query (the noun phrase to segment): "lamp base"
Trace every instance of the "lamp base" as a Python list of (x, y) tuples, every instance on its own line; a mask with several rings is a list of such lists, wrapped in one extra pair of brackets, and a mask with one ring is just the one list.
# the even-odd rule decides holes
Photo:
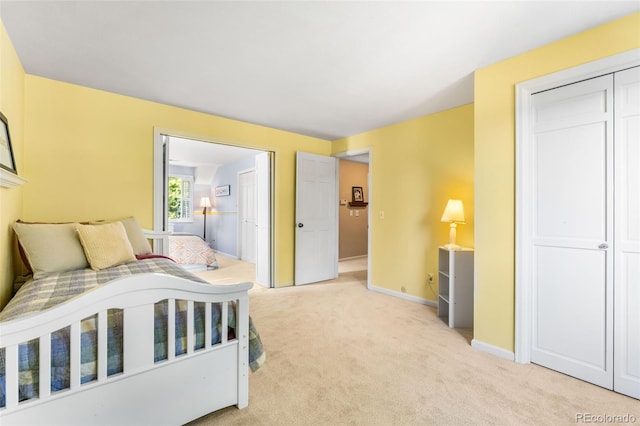
[(462, 249), (462, 247), (456, 244), (447, 244), (443, 246), (446, 249), (452, 251), (457, 251)]
[(460, 250), (461, 248), (460, 246), (456, 244), (456, 229), (457, 225), (456, 222), (451, 222), (450, 227), (449, 242), (450, 243), (444, 246), (446, 249), (455, 251), (456, 250)]

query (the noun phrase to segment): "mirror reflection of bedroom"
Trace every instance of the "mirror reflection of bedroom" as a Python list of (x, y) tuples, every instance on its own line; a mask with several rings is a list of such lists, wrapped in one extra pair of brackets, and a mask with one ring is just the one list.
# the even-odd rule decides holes
[(262, 151), (171, 136), (167, 138), (169, 157), (167, 177), (166, 229), (170, 232), (168, 255), (180, 265), (210, 282), (219, 283), (230, 283), (248, 281), (268, 286), (268, 282), (258, 282), (256, 275), (256, 264), (258, 257), (259, 222), (269, 222), (269, 213), (261, 212), (260, 199), (269, 201), (270, 175), (261, 169), (265, 156), (270, 163), (270, 153)]

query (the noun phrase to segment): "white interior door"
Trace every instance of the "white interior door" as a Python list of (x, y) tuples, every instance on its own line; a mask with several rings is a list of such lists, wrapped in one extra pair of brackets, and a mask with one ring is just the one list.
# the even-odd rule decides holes
[(533, 159), (533, 205), (532, 266), (532, 328), (531, 361), (599, 385), (611, 389), (613, 385), (613, 250), (613, 118), (613, 75), (608, 75), (533, 95), (534, 122)]
[(270, 153), (264, 152), (256, 156), (256, 208), (257, 212), (256, 219), (257, 236), (256, 271), (256, 280), (258, 284), (269, 287), (271, 280), (270, 274), (271, 254), (271, 183), (270, 174), (271, 164)]
[(256, 185), (255, 170), (251, 170), (239, 173), (238, 177), (239, 181), (238, 206), (239, 222), (240, 231), (239, 240), (240, 245), (239, 250), (239, 259), (252, 263), (256, 263)]
[(313, 154), (298, 152), (296, 164), (296, 201), (295, 246), (295, 285), (306, 284), (336, 278), (338, 273), (337, 238), (338, 233), (337, 226), (338, 203), (337, 186), (337, 158)]
[(615, 133), (616, 137), (615, 172), (616, 201), (615, 206), (615, 283), (614, 370), (614, 390), (640, 399), (640, 67), (615, 73)]

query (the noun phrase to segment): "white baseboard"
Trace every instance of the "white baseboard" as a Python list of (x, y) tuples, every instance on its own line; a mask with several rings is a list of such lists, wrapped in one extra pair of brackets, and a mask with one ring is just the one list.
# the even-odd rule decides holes
[(368, 288), (373, 291), (392, 296), (407, 300), (413, 302), (422, 304), (434, 307), (437, 307), (437, 302), (430, 300), (414, 296), (380, 287), (375, 286), (371, 284)]
[(239, 257), (235, 255), (229, 254), (225, 252), (217, 250), (214, 249), (214, 252), (237, 260), (239, 259)]
[(515, 356), (514, 352), (480, 341), (473, 339), (471, 343), (472, 348), (480, 351), (489, 353), (495, 356), (512, 361), (515, 361)]
[(337, 260), (342, 261), (354, 260), (359, 259), (366, 258), (369, 256), (366, 254), (364, 255), (353, 256), (351, 257), (340, 258)]

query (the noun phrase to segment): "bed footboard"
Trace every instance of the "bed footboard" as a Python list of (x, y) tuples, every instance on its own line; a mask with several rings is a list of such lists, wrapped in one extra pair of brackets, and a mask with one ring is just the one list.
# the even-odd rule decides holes
[[(248, 403), (249, 322), (248, 293), (252, 283), (217, 286), (195, 282), (162, 274), (144, 274), (123, 278), (43, 312), (2, 323), (0, 331), (0, 350), (4, 351), (5, 405), (0, 411), (0, 424), (182, 424), (223, 407), (235, 405), (243, 409)], [(62, 390), (52, 391), (52, 337), (57, 331), (69, 328), (69, 387)], [(29, 341), (38, 350), (38, 398), (19, 401), (21, 349)], [(96, 377), (83, 383), (81, 367), (81, 345), (83, 320), (94, 318), (97, 325)], [(122, 370), (115, 372), (108, 371), (109, 345), (107, 335), (110, 310), (122, 310)], [(166, 303), (166, 355), (158, 359), (157, 350), (155, 310), (159, 302)], [(185, 332), (176, 329), (176, 315), (186, 315)], [(186, 343), (180, 351), (176, 346), (176, 335), (183, 336)], [(203, 333), (198, 334), (196, 316), (202, 312), (199, 320), (205, 323)], [(219, 323), (214, 323), (212, 311), (220, 309)], [(187, 308), (178, 313), (178, 306)], [(234, 333), (228, 333), (232, 324)]]

